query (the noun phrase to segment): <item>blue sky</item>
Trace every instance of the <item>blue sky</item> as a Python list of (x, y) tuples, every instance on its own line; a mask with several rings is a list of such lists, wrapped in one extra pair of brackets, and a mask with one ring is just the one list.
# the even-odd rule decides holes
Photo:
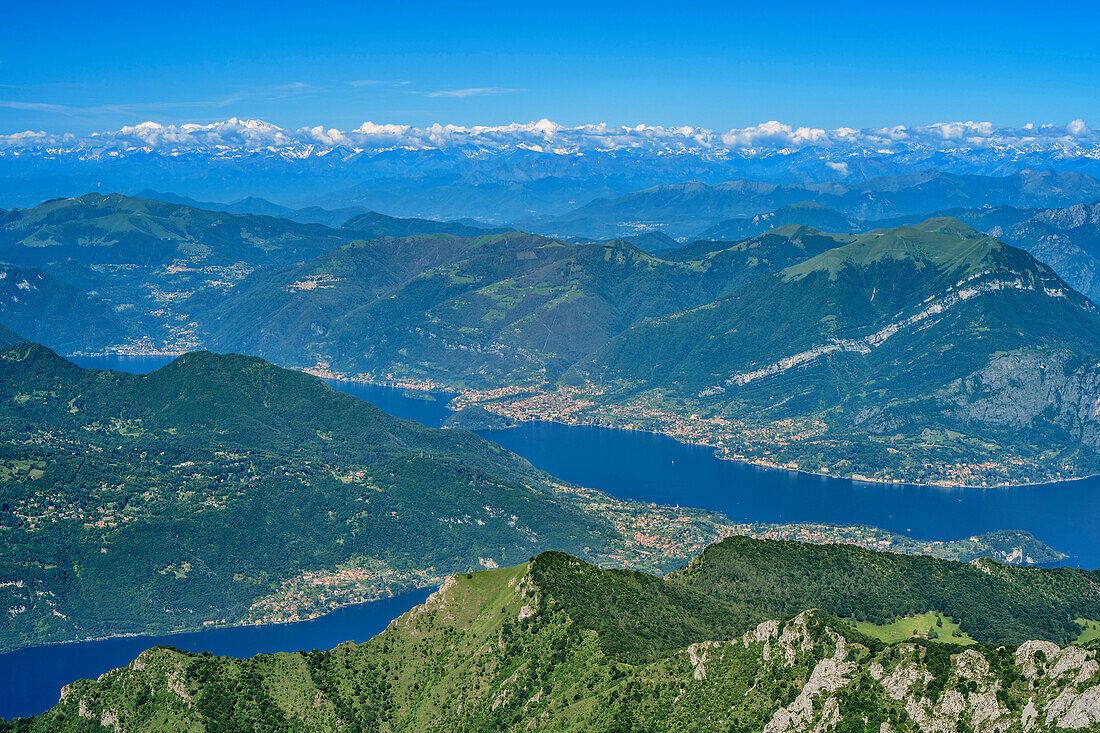
[(485, 3), (284, 3), (243, 1), (215, 3), (14, 3), (7, 6), (0, 34), (0, 134), (28, 129), (84, 133), (140, 122), (208, 122), (233, 116), (264, 119), (282, 126), (357, 127), (361, 122), (499, 124), (548, 118), (568, 126), (583, 123), (697, 125), (723, 130), (773, 119), (798, 125), (861, 127), (975, 119), (1014, 126), (1029, 122), (1100, 121), (1100, 47), (1094, 39), (1100, 12), (1086, 3), (865, 3)]

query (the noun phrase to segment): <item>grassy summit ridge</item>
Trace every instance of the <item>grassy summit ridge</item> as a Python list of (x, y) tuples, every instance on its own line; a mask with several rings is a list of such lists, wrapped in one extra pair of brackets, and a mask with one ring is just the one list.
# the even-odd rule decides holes
[(913, 261), (918, 269), (928, 265), (946, 274), (965, 276), (976, 273), (990, 262), (991, 255), (1004, 245), (991, 237), (984, 236), (952, 218), (931, 219), (915, 226), (903, 226), (888, 230), (871, 232), (860, 236), (853, 242), (821, 254), (786, 269), (783, 273), (784, 280), (797, 279), (818, 271), (826, 271), (834, 281), (840, 270), (849, 267), (868, 267), (883, 260)]
[[(184, 653), (163, 646), (147, 651), (126, 668), (67, 686), (57, 707), (40, 717), (12, 723), (12, 730), (98, 730), (100, 725), (128, 730), (603, 730), (780, 730), (935, 731), (939, 730), (1014, 731), (1100, 726), (1100, 670), (1094, 651), (1031, 640), (1019, 646), (962, 647), (921, 640), (885, 644), (820, 611), (806, 611), (778, 620), (755, 620), (762, 608), (732, 606), (708, 593), (704, 582), (689, 590), (676, 575), (664, 580), (628, 572), (600, 570), (562, 553), (544, 553), (521, 566), (452, 577), (427, 602), (392, 622), (383, 633), (363, 644), (342, 644), (333, 650), (267, 655), (244, 661)], [(723, 542), (692, 564), (720, 574), (725, 567), (713, 553), (725, 550)], [(764, 557), (779, 543), (757, 542)], [(880, 556), (868, 552), (865, 561), (873, 564)]]
[[(946, 218), (857, 236), (853, 241), (751, 283), (706, 306), (640, 323), (615, 338), (574, 375), (604, 387), (603, 400), (612, 405), (647, 399), (677, 415), (693, 414), (732, 420), (730, 435), (720, 436), (731, 454), (842, 474), (857, 474), (881, 479), (967, 483), (1054, 479), (1100, 471), (1098, 423), (1086, 405), (1100, 362), (1100, 317), (1095, 306), (1028, 254)], [(797, 439), (780, 440), (794, 425)]]

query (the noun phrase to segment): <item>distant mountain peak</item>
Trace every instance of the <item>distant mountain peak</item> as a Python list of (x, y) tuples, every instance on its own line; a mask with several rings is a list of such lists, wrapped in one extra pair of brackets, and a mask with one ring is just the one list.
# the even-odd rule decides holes
[(912, 226), (922, 231), (935, 234), (944, 234), (966, 239), (982, 238), (984, 235), (966, 224), (952, 217), (943, 216), (931, 218)]
[[(443, 219), (472, 217), (500, 224), (530, 217), (556, 216), (596, 200), (611, 201), (625, 194), (671, 184), (661, 195), (705, 200), (724, 194), (771, 196), (781, 187), (799, 183), (807, 190), (766, 210), (804, 199), (841, 194), (844, 187), (884, 194), (916, 187), (950, 187), (966, 177), (1019, 175), (1020, 186), (1072, 189), (1082, 174), (1100, 175), (1100, 133), (1081, 125), (1048, 125), (1020, 129), (983, 123), (949, 123), (915, 127), (814, 129), (773, 122), (725, 131), (693, 127), (586, 125), (567, 127), (544, 121), (498, 126), (433, 125), (425, 128), (367, 123), (348, 131), (319, 126), (287, 129), (259, 121), (228, 120), (210, 124), (163, 125), (148, 123), (87, 135), (32, 133), (0, 136), (0, 206), (31, 205), (56, 196), (105, 189), (139, 190), (183, 186), (178, 193), (198, 201), (235, 201), (244, 196), (336, 209), (359, 206), (395, 215)], [(604, 238), (609, 232), (553, 231), (557, 234)], [(727, 211), (707, 224), (761, 211)], [(880, 218), (890, 214), (847, 211), (863, 218)], [(1077, 201), (1039, 201), (1037, 205), (1060, 205)], [(704, 228), (671, 233), (685, 237)]]
[(997, 240), (979, 233), (954, 219), (945, 217), (928, 220), (916, 226), (904, 225), (886, 230), (876, 230), (859, 236), (854, 242), (823, 253), (783, 271), (784, 279), (799, 279), (817, 271), (827, 271), (834, 279), (839, 270), (849, 267), (866, 267), (885, 260), (912, 261), (918, 268), (931, 265), (944, 272), (974, 273), (991, 264), (988, 260), (990, 253), (1004, 246)]
[[(886, 150), (901, 153), (920, 148), (949, 152), (987, 148), (1012, 148), (1020, 151), (1055, 150), (1067, 152), (1094, 149), (1100, 142), (1100, 133), (1082, 124), (1028, 126), (1022, 129), (982, 122), (958, 122), (859, 129), (795, 127), (776, 121), (722, 131), (693, 126), (618, 126), (601, 123), (568, 127), (544, 119), (537, 122), (471, 126), (435, 124), (427, 127), (366, 122), (354, 129), (342, 130), (324, 126), (307, 126), (296, 129), (283, 128), (265, 121), (231, 118), (208, 124), (163, 125), (151, 121), (83, 136), (69, 134), (27, 133), (0, 136), (0, 150), (68, 149), (125, 151), (131, 155), (151, 151), (215, 150), (224, 153), (244, 151), (292, 151), (314, 155), (340, 149), (354, 153), (367, 150), (469, 148), (470, 154), (504, 150), (563, 155), (595, 150), (634, 152), (670, 151), (757, 156), (804, 151), (849, 151)], [(917, 170), (920, 176), (940, 166), (926, 165)], [(1042, 167), (1025, 163), (1021, 170)]]

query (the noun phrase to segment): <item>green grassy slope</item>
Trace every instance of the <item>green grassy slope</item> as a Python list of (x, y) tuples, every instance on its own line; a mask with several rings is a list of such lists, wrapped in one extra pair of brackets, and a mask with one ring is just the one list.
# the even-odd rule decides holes
[(918, 637), (928, 638), (944, 643), (967, 645), (975, 643), (965, 632), (961, 632), (957, 623), (935, 612), (926, 612), (882, 624), (876, 624), (869, 622), (854, 622), (854, 628), (864, 634), (889, 643), (908, 640)]
[(1100, 719), (1090, 708), (1100, 691), (1100, 674), (1092, 653), (1036, 641), (1019, 647), (963, 647), (931, 641), (884, 644), (817, 610), (758, 624), (730, 619), (728, 606), (666, 581), (598, 570), (560, 553), (548, 553), (518, 567), (454, 577), (424, 605), (411, 610), (366, 644), (344, 644), (333, 650), (259, 656), (241, 661), (184, 653), (163, 646), (146, 652), (126, 668), (67, 686), (57, 707), (40, 717), (11, 724), (12, 730), (98, 730), (101, 724), (135, 731), (158, 730), (382, 730), (732, 730), (736, 731), (833, 729), (847, 731), (992, 730), (1050, 730), (1068, 726), (1100, 728)]
[[(1098, 425), (1080, 406), (1094, 379), (1094, 361), (1100, 354), (1100, 319), (1094, 306), (1030, 256), (947, 218), (858, 236), (855, 241), (748, 284), (730, 296), (700, 308), (638, 325), (616, 338), (594, 358), (591, 371), (580, 373), (603, 384), (619, 381), (643, 390), (658, 388), (689, 412), (705, 411), (765, 426), (787, 419), (820, 419), (827, 427), (823, 434), (770, 457), (850, 473), (915, 480), (944, 478), (922, 467), (991, 460), (1004, 477), (1042, 479), (1097, 470)], [(1029, 465), (1017, 470), (1003, 461), (1023, 457)], [(936, 440), (944, 430), (964, 439)], [(753, 446), (739, 445), (734, 450), (752, 455)], [(878, 446), (866, 436), (883, 436)]]

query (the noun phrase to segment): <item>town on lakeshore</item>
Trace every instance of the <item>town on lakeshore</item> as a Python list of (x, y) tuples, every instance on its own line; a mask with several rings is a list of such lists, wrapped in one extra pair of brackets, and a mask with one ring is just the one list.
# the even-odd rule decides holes
[[(1052, 472), (1035, 461), (1011, 455), (980, 461), (926, 464), (904, 471), (883, 467), (871, 474), (852, 470), (841, 462), (833, 468), (794, 457), (784, 460), (779, 456), (809, 446), (826, 445), (843, 453), (844, 443), (824, 437), (828, 427), (822, 420), (810, 417), (751, 423), (718, 415), (700, 415), (693, 407), (652, 392), (622, 400), (609, 398), (609, 389), (590, 383), (578, 386), (510, 385), (489, 389), (464, 389), (432, 379), (413, 376), (348, 374), (330, 369), (325, 363), (303, 370), (325, 379), (372, 384), (413, 391), (454, 394), (447, 407), (457, 412), (475, 406), (512, 423), (541, 420), (564, 424), (646, 431), (666, 435), (682, 442), (713, 448), (718, 458), (743, 461), (764, 467), (843, 477), (869, 482), (926, 484), (953, 487), (975, 486), (990, 487), (1061, 480), (1073, 476), (1072, 468)], [(934, 443), (936, 436), (925, 436), (926, 443)], [(869, 440), (883, 440), (870, 435)]]

